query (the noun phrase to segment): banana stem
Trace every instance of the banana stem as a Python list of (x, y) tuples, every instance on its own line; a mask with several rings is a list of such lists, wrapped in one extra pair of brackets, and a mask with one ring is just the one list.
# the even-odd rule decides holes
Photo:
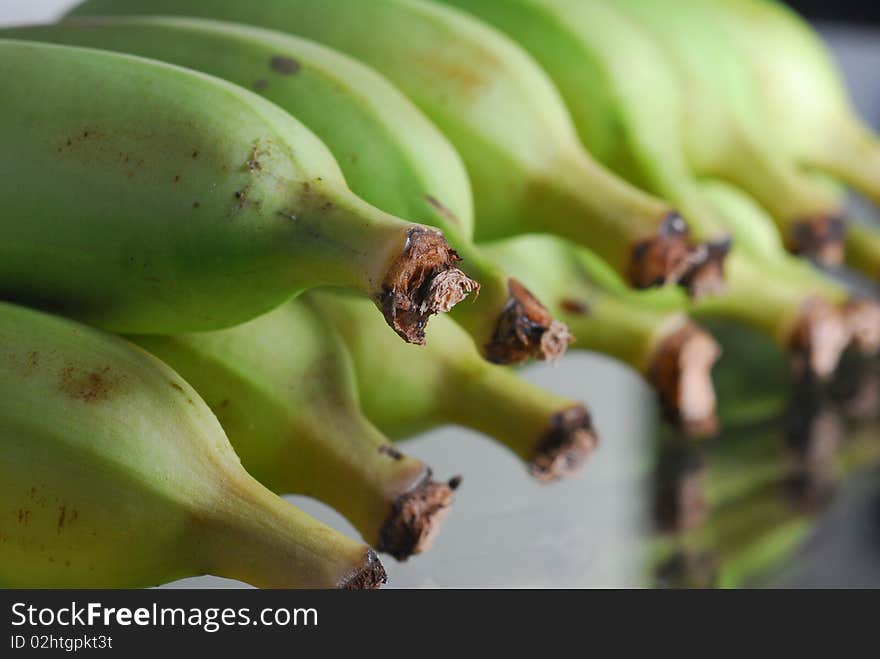
[(880, 139), (858, 119), (852, 118), (834, 128), (828, 126), (829, 134), (834, 137), (821, 149), (807, 155), (805, 165), (813, 169), (830, 175), (857, 190), (875, 203), (880, 204)]
[(401, 561), (429, 550), (452, 504), (453, 492), (461, 481), (457, 477), (444, 484), (431, 479), (431, 470), (420, 461), (403, 454), (359, 412), (343, 404), (336, 408), (305, 410), (293, 425), (302, 434), (321, 440), (309, 443), (289, 442), (277, 460), (259, 472), (261, 481), (276, 492), (301, 493), (316, 497), (342, 513), (375, 548)]
[(374, 208), (352, 196), (345, 206), (320, 193), (320, 181), (309, 189), (308, 197), (315, 208), (307, 217), (279, 211), (289, 221), (290, 241), (297, 251), (297, 269), (313, 273), (313, 285), (335, 285), (356, 288), (369, 295), (382, 312), (388, 324), (407, 342), (421, 344), (425, 343), (425, 328), (431, 315), (448, 312), (479, 286), (455, 266), (459, 259), (440, 232), (420, 225), (409, 224)]
[(791, 356), (795, 373), (812, 373), (822, 378), (829, 376), (834, 370), (844, 349), (850, 340), (850, 333), (840, 311), (819, 296), (815, 296), (788, 281), (772, 278), (774, 274), (735, 250), (728, 258), (726, 267), (728, 288), (724, 295), (697, 301), (690, 307), (695, 318), (722, 318), (744, 323), (772, 338), (778, 347)]
[(834, 194), (799, 173), (794, 165), (774, 157), (748, 139), (738, 141), (740, 152), (737, 166), (726, 167), (723, 173), (728, 180), (745, 190), (770, 212), (788, 250), (795, 254), (808, 256), (826, 265), (839, 265), (843, 259), (843, 242), (845, 234), (844, 209)]
[(352, 540), (319, 522), (261, 487), (252, 478), (245, 481), (234, 483), (220, 493), (211, 514), (193, 519), (198, 558), (192, 560), (200, 570), (210, 574), (243, 581), (260, 588), (344, 588), (348, 589), (377, 588), (386, 581), (385, 571), (373, 551), (361, 543)]
[(562, 300), (559, 304), (563, 310), (560, 314), (578, 338), (577, 346), (614, 357), (634, 368), (650, 382), (658, 395), (665, 417), (689, 436), (707, 436), (717, 431), (716, 400), (711, 377), (712, 366), (720, 356), (720, 349), (711, 336), (689, 321), (684, 314), (676, 311), (661, 311), (638, 302), (638, 298), (624, 298), (598, 292), (587, 305), (581, 305), (575, 300)]
[[(690, 269), (692, 256), (687, 224), (671, 207), (612, 175), (581, 152), (572, 153), (551, 172), (539, 179), (530, 198), (530, 214), (545, 225), (548, 231), (592, 250), (613, 266), (615, 270), (636, 288), (648, 288), (679, 282)], [(603, 195), (595, 196), (595, 190), (603, 190)]]
[(572, 401), (564, 401), (552, 394), (531, 386), (511, 371), (493, 368), (461, 370), (451, 376), (441, 404), (447, 421), (473, 429), (493, 437), (529, 464), (529, 472), (539, 480), (547, 482), (572, 475), (599, 443), (589, 413), (583, 406)]
[(509, 365), (522, 363), (531, 359), (552, 361), (562, 356), (572, 338), (565, 325), (555, 320), (541, 302), (516, 280), (510, 277), (486, 257), (478, 247), (466, 241), (456, 243), (457, 252), (463, 259), (463, 271), (481, 285), (472, 303), (460, 304), (451, 313), (451, 317), (471, 335), (484, 357), (493, 363)]
[(880, 231), (861, 224), (852, 224), (847, 232), (845, 248), (846, 252), (845, 260), (848, 266), (865, 274), (875, 280), (880, 280)]

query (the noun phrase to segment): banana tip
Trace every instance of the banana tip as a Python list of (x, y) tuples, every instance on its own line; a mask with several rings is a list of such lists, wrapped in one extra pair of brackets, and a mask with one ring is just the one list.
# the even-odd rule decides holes
[(809, 377), (814, 376), (820, 379), (826, 379), (834, 373), (842, 355), (852, 338), (850, 329), (847, 325), (844, 315), (840, 310), (820, 299), (812, 299), (805, 303), (796, 322), (789, 341), (792, 369), (796, 377)]
[(689, 244), (689, 231), (686, 221), (677, 213), (673, 212), (668, 215), (659, 226), (655, 235), (648, 239), (640, 241), (633, 247), (627, 271), (627, 276), (631, 284), (636, 288), (642, 289), (660, 286), (679, 281), (688, 270), (691, 257), (691, 248)]
[(716, 412), (717, 401), (711, 376), (712, 368), (721, 355), (721, 348), (710, 335), (694, 323), (688, 322), (662, 341), (655, 352), (647, 377), (658, 394), (664, 416), (688, 437), (707, 437), (718, 432), (718, 423)]
[(726, 290), (724, 267), (724, 262), (732, 247), (732, 242), (730, 238), (724, 238), (717, 241), (701, 244), (692, 250), (687, 270), (680, 280), (680, 284), (684, 287), (692, 299), (698, 300), (711, 296), (722, 294)]
[(445, 483), (432, 481), (428, 470), (426, 475), (416, 487), (398, 497), (392, 505), (392, 509), (381, 530), (377, 549), (392, 556), (399, 561), (405, 561), (411, 556), (427, 551), (431, 546), (449, 511), (454, 497), (453, 493), (461, 483), (461, 477), (456, 477)]
[(499, 317), (492, 340), (484, 349), (485, 358), (494, 363), (507, 365), (518, 364), (533, 359), (554, 361), (562, 356), (573, 339), (572, 335), (565, 324), (555, 320), (547, 310), (528, 289), (515, 279), (510, 279), (508, 283), (509, 295), (508, 301)]
[(880, 352), (880, 303), (872, 300), (860, 299), (852, 299), (843, 308), (844, 321), (851, 337), (852, 345), (861, 353), (868, 356), (873, 356)]
[(340, 583), (340, 588), (347, 590), (363, 590), (378, 589), (383, 585), (387, 583), (387, 575), (384, 567), (375, 552), (371, 549), (367, 549), (364, 555), (362, 565)]
[(846, 221), (838, 215), (823, 215), (818, 217), (805, 219), (795, 222), (790, 234), (790, 249), (793, 253), (810, 258), (825, 266), (837, 266), (843, 264), (845, 252)]
[(549, 429), (544, 435), (535, 450), (529, 464), (529, 473), (538, 480), (544, 482), (549, 482), (569, 477), (576, 473), (598, 445), (598, 436), (593, 427), (589, 412), (582, 406), (574, 406), (553, 416)]
[(478, 293), (480, 285), (455, 266), (460, 259), (440, 232), (423, 227), (414, 227), (409, 230), (403, 251), (387, 272), (378, 301), (388, 324), (407, 342), (421, 345), (425, 343), (425, 330), (430, 316), (449, 311), (471, 293)]

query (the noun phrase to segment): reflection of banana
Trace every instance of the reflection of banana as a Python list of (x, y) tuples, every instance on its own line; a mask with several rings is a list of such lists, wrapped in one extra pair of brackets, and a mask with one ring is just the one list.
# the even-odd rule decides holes
[(191, 383), (214, 411), (247, 471), (278, 494), (305, 494), (324, 501), (345, 515), (372, 545), (401, 559), (428, 548), (452, 501), (452, 488), (430, 480), (430, 470), (421, 462), (404, 456), (362, 415), (357, 400), (353, 370), (343, 344), (334, 331), (302, 298), (238, 328), (209, 333), (173, 337), (137, 337), (133, 340), (167, 363)]
[[(689, 320), (682, 311), (658, 309), (644, 300), (652, 293), (636, 292), (626, 295), (615, 294), (612, 287), (602, 285), (603, 275), (590, 269), (591, 260), (578, 258), (575, 247), (551, 236), (531, 235), (486, 246), (487, 253), (511, 271), (516, 271), (528, 286), (544, 299), (556, 315), (564, 320), (577, 334), (576, 348), (596, 351), (616, 358), (632, 367), (646, 378), (656, 390), (667, 418), (689, 435), (710, 435), (716, 430), (715, 399), (710, 373), (719, 353), (718, 346), (711, 337)], [(621, 290), (625, 285), (611, 272), (606, 272), (604, 278), (614, 277)]]
[(125, 341), (75, 323), (0, 302), (0, 499), (5, 507), (0, 522), (0, 584), (6, 587), (128, 587), (149, 586), (204, 572), (242, 580), (261, 587), (372, 587), (384, 581), (384, 571), (372, 551), (319, 523), (268, 491), (245, 472), (215, 417), (190, 386), (168, 367)]
[(473, 283), (452, 265), (456, 257), (437, 230), (404, 222), (367, 205), (348, 190), (336, 163), (321, 142), (295, 119), (256, 95), (215, 78), (160, 63), (99, 51), (14, 41), (0, 42), (0, 83), (3, 87), (0, 168), (8, 172), (0, 184), (0, 296), (58, 310), (115, 331), (153, 333), (216, 329), (248, 320), (284, 302), (299, 290), (324, 283), (356, 288), (371, 296), (401, 336), (421, 343), (428, 315), (454, 307)]
[(510, 370), (482, 360), (466, 334), (449, 319), (433, 324), (431, 343), (423, 349), (397, 351), (391, 334), (383, 325), (370, 319), (369, 306), (350, 296), (323, 291), (313, 291), (306, 296), (338, 328), (354, 361), (363, 408), (369, 418), (384, 432), (398, 440), (445, 424), (455, 424), (474, 429), (496, 439), (529, 464), (530, 473), (539, 480), (548, 481), (572, 475), (597, 445), (597, 438), (588, 412), (584, 406), (531, 385)]
[[(295, 116), (318, 135), (333, 152), (351, 189), (363, 199), (391, 214), (440, 228), (463, 260), (463, 270), (481, 284), (480, 292), (473, 304), (459, 305), (452, 313), (494, 361), (512, 362), (537, 357), (556, 357), (543, 352), (550, 345), (564, 348), (566, 342), (543, 337), (548, 331), (558, 335), (565, 330), (550, 320), (542, 323), (535, 312), (527, 317), (525, 309), (537, 303), (513, 298), (509, 277), (482, 255), (470, 240), (473, 230), (473, 213), (470, 184), (462, 162), (452, 146), (412, 103), (377, 73), (347, 56), (306, 40), (252, 27), (188, 18), (122, 17), (74, 20), (55, 25), (5, 30), (0, 36), (116, 50), (192, 68), (253, 89)], [(511, 325), (518, 328), (528, 325), (530, 332), (502, 331)]]
[(465, 14), (421, 0), (263, 0), (258, 3), (236, 3), (223, 0), (89, 0), (73, 11), (73, 15), (166, 14), (200, 16), (234, 21), (280, 30), (319, 41), (353, 56), (383, 72), (436, 122), (463, 156), (474, 187), (476, 212), (476, 237), (480, 240), (501, 238), (536, 230), (550, 231), (591, 247), (637, 286), (646, 287), (678, 280), (692, 265), (686, 225), (666, 203), (641, 192), (598, 165), (582, 147), (560, 97), (543, 71), (514, 42)]

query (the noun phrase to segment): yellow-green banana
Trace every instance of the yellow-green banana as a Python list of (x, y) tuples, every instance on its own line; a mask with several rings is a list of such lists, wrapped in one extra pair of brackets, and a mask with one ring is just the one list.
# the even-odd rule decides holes
[(853, 223), (849, 228), (845, 244), (847, 265), (865, 274), (875, 280), (880, 280), (880, 230), (866, 225)]
[[(725, 182), (705, 180), (701, 186), (706, 197), (728, 221), (737, 242), (737, 250), (748, 255), (753, 269), (773, 278), (775, 284), (787, 281), (790, 287), (810, 296), (828, 309), (835, 307), (841, 315), (851, 341), (865, 354), (876, 354), (880, 348), (880, 306), (874, 301), (854, 295), (843, 285), (825, 276), (807, 263), (786, 254), (780, 241), (772, 239), (772, 221), (756, 201), (740, 190)], [(864, 238), (866, 233), (854, 225), (854, 239), (847, 238), (846, 244), (849, 251), (853, 242)], [(818, 177), (812, 177), (815, 185), (824, 187), (834, 194), (834, 187)]]
[(313, 39), (356, 57), (384, 73), (421, 107), (448, 136), (464, 158), (474, 187), (477, 239), (494, 239), (532, 231), (550, 231), (591, 247), (639, 288), (677, 281), (706, 256), (706, 249), (691, 252), (686, 222), (666, 203), (627, 184), (596, 163), (583, 148), (563, 104), (550, 80), (528, 55), (501, 34), (465, 14), (421, 0), (267, 0), (247, 4), (230, 0), (89, 0), (73, 10), (72, 15), (169, 14), (208, 17), (268, 27)]
[(0, 302), (0, 531), (0, 583), (5, 587), (143, 587), (204, 573), (242, 580), (261, 587), (373, 587), (384, 581), (384, 570), (373, 552), (361, 543), (350, 540), (278, 498), (246, 473), (213, 414), (192, 388), (165, 364), (124, 340), (70, 321)]
[(742, 57), (748, 63), (759, 90), (765, 119), (775, 141), (803, 166), (832, 175), (880, 203), (880, 139), (858, 115), (849, 98), (846, 86), (825, 44), (808, 24), (783, 3), (766, 0), (711, 0), (703, 3), (740, 44)]
[(422, 462), (405, 456), (364, 417), (358, 401), (353, 368), (343, 344), (333, 328), (302, 297), (258, 319), (229, 330), (172, 337), (143, 336), (132, 339), (171, 366), (195, 388), (216, 415), (248, 473), (278, 494), (303, 494), (317, 498), (343, 513), (371, 545), (402, 560), (429, 547), (451, 504), (453, 485), (431, 481), (431, 472)]
[(548, 481), (572, 475), (595, 448), (598, 440), (585, 406), (530, 385), (511, 370), (483, 361), (466, 334), (451, 320), (438, 318), (432, 329), (432, 342), (423, 349), (398, 351), (387, 328), (370, 320), (368, 307), (352, 296), (326, 291), (312, 291), (307, 297), (338, 329), (354, 362), (363, 410), (383, 432), (396, 439), (402, 439), (441, 425), (455, 424), (474, 429), (496, 439), (528, 464), (530, 473), (539, 480)]
[[(576, 256), (574, 247), (557, 238), (545, 235), (531, 235), (488, 245), (485, 249), (495, 260), (519, 273), (525, 283), (545, 300), (553, 312), (573, 328), (578, 338), (575, 348), (596, 351), (616, 358), (639, 372), (655, 389), (666, 417), (689, 435), (707, 435), (716, 431), (715, 396), (710, 375), (712, 366), (720, 355), (718, 347), (711, 337), (688, 319), (684, 312), (676, 309), (662, 310), (639, 299), (646, 294), (617, 295), (602, 286), (588, 270), (589, 264)], [(606, 276), (615, 277), (612, 271)]]
[(252, 90), (285, 109), (317, 134), (333, 153), (352, 191), (369, 203), (393, 215), (441, 229), (463, 261), (462, 270), (481, 284), (479, 294), (472, 304), (459, 305), (452, 311), (456, 320), (466, 328), (489, 359), (505, 363), (518, 362), (532, 357), (555, 358), (567, 345), (567, 330), (541, 311), (538, 301), (515, 297), (522, 288), (514, 286), (507, 275), (482, 255), (470, 240), (473, 232), (473, 208), (470, 185), (463, 163), (451, 144), (407, 98), (377, 72), (342, 54), (304, 39), (248, 26), (179, 17), (120, 17), (76, 19), (54, 25), (0, 30), (0, 36), (114, 50), (164, 61), (211, 74)]
[(684, 131), (688, 156), (699, 174), (728, 180), (748, 192), (770, 213), (788, 249), (794, 253), (808, 255), (826, 264), (838, 264), (843, 258), (844, 217), (845, 209), (836, 198), (801, 172), (787, 152), (777, 146), (773, 130), (769, 129), (763, 115), (758, 88), (736, 40), (713, 15), (706, 0), (621, 0), (614, 5), (648, 30), (669, 55), (687, 100)]
[(0, 140), (5, 145), (0, 159), (0, 200), (4, 209), (0, 226), (0, 296), (41, 306), (120, 332), (163, 333), (216, 329), (241, 323), (279, 305), (301, 290), (321, 284), (354, 287), (369, 295), (398, 333), (408, 341), (422, 342), (429, 315), (448, 310), (476, 285), (453, 265), (457, 257), (437, 230), (400, 220), (365, 203), (349, 191), (334, 159), (324, 145), (297, 120), (253, 93), (203, 74), (140, 58), (80, 48), (7, 40), (0, 42), (0, 83), (4, 88)]
[[(539, 60), (558, 85), (571, 110), (582, 139), (595, 154), (619, 173), (677, 204), (696, 233), (705, 239), (717, 238), (720, 228), (695, 188), (695, 175), (724, 175), (747, 187), (771, 209), (793, 241), (815, 224), (821, 229), (838, 220), (842, 209), (799, 177), (797, 170), (762, 144), (749, 96), (751, 88), (734, 50), (699, 22), (699, 11), (678, 0), (627, 0), (611, 3), (600, 0), (443, 0), (476, 13), (514, 37)], [(718, 102), (720, 94), (733, 101)]]

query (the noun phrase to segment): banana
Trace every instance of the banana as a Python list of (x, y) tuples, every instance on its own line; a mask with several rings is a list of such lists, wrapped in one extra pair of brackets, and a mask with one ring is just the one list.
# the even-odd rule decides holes
[(531, 475), (542, 482), (571, 476), (595, 448), (598, 442), (588, 411), (584, 406), (530, 385), (510, 370), (482, 360), (466, 334), (451, 320), (438, 318), (432, 329), (432, 342), (424, 349), (398, 351), (385, 327), (370, 320), (367, 308), (354, 297), (341, 293), (320, 290), (308, 292), (307, 297), (339, 331), (354, 362), (362, 406), (368, 417), (386, 434), (396, 439), (402, 439), (441, 425), (454, 424), (474, 429), (497, 440), (526, 462)]
[(675, 203), (701, 238), (718, 240), (723, 232), (695, 188), (695, 176), (713, 175), (731, 177), (772, 209), (792, 247), (832, 259), (839, 255), (839, 235), (813, 245), (810, 229), (839, 228), (842, 209), (799, 177), (797, 169), (765, 148), (749, 102), (750, 87), (734, 49), (700, 21), (699, 9), (675, 0), (665, 2), (630, 0), (610, 4), (601, 0), (516, 0), (501, 3), (490, 0), (443, 0), (477, 14), (518, 40), (544, 65), (565, 98), (585, 145), (617, 172)]
[(4, 210), (0, 226), (0, 296), (64, 313), (100, 327), (126, 333), (166, 333), (220, 329), (254, 318), (307, 288), (323, 284), (353, 287), (370, 296), (400, 337), (421, 344), (429, 315), (450, 309), (477, 285), (453, 265), (457, 257), (436, 229), (402, 221), (363, 202), (349, 191), (331, 154), (313, 134), (282, 110), (246, 90), (192, 71), (129, 56), (70, 47), (7, 40), (0, 43), (0, 82), (4, 89), (0, 138), (5, 147), (0, 158), (0, 197)]
[(4, 587), (141, 587), (206, 573), (242, 580), (260, 587), (375, 587), (385, 580), (384, 570), (371, 549), (332, 530), (277, 497), (246, 473), (213, 414), (190, 386), (166, 365), (128, 342), (74, 322), (0, 302), (0, 502), (0, 583)]
[(463, 157), (475, 191), (477, 241), (537, 231), (555, 233), (591, 247), (637, 287), (648, 287), (679, 280), (693, 267), (696, 256), (703, 258), (705, 250), (691, 253), (687, 225), (668, 204), (629, 185), (595, 162), (583, 148), (562, 101), (546, 74), (515, 43), (463, 13), (419, 0), (267, 0), (249, 4), (218, 0), (90, 0), (73, 9), (72, 16), (160, 13), (216, 18), (277, 29), (321, 42), (355, 57), (383, 72), (444, 131)]
[[(776, 282), (786, 281), (804, 294), (809, 294), (827, 308), (837, 307), (847, 330), (850, 341), (864, 354), (873, 355), (880, 351), (880, 306), (875, 301), (854, 295), (844, 286), (819, 273), (810, 264), (786, 255), (780, 242), (770, 238), (772, 222), (765, 211), (752, 199), (740, 190), (726, 183), (706, 180), (701, 186), (707, 198), (729, 222), (737, 242), (737, 249), (748, 253), (754, 268), (772, 276)], [(826, 188), (831, 195), (835, 193), (834, 187), (821, 178), (813, 177), (814, 184)], [(857, 239), (864, 235), (855, 225)], [(847, 238), (847, 245), (852, 245), (852, 240)]]
[(277, 494), (305, 494), (321, 500), (345, 515), (372, 546), (401, 560), (428, 549), (451, 505), (456, 479), (449, 484), (432, 481), (430, 470), (420, 461), (404, 456), (363, 416), (358, 402), (353, 367), (335, 330), (301, 297), (258, 319), (230, 330), (170, 337), (142, 336), (131, 339), (173, 368), (197, 390), (216, 415), (248, 473)]
[(835, 176), (880, 204), (880, 140), (855, 110), (834, 60), (822, 40), (807, 23), (783, 3), (764, 0), (723, 0), (715, 2), (704, 2), (706, 8), (735, 38), (758, 86), (764, 118), (776, 141), (792, 158), (805, 167)]
[(784, 150), (777, 148), (772, 131), (767, 129), (756, 84), (735, 39), (713, 16), (704, 0), (622, 0), (615, 5), (649, 31), (670, 55), (688, 100), (685, 137), (688, 156), (700, 176), (723, 178), (745, 190), (770, 212), (787, 248), (794, 253), (810, 256), (827, 265), (839, 264), (843, 258), (844, 209), (835, 197), (802, 173)]
[(534, 357), (555, 359), (568, 343), (566, 328), (555, 322), (526, 291), (480, 253), (470, 239), (473, 233), (473, 205), (469, 180), (461, 159), (446, 139), (414, 105), (378, 73), (352, 59), (313, 42), (261, 29), (207, 20), (169, 17), (121, 17), (73, 20), (55, 25), (0, 30), (0, 36), (106, 49), (155, 59), (208, 73), (253, 90), (298, 118), (326, 144), (337, 160), (352, 191), (367, 202), (393, 215), (441, 229), (463, 261), (462, 271), (481, 284), (474, 304), (460, 305), (453, 310), (454, 318), (468, 330), (489, 360), (512, 364)]
[[(716, 401), (711, 378), (711, 368), (721, 354), (715, 341), (678, 310), (661, 310), (641, 300), (642, 293), (627, 295), (614, 294), (614, 288), (601, 285), (602, 274), (593, 275), (576, 255), (573, 247), (551, 236), (533, 235), (493, 244), (485, 249), (495, 260), (521, 275), (528, 286), (546, 300), (555, 314), (575, 330), (578, 337), (576, 347), (609, 355), (632, 367), (654, 387), (666, 418), (688, 435), (701, 436), (712, 434), (717, 430)], [(617, 287), (626, 287), (618, 278)], [(612, 271), (607, 276), (616, 277)]]
[(847, 233), (845, 247), (845, 260), (847, 265), (867, 275), (876, 281), (880, 279), (880, 230), (865, 225), (853, 223)]

